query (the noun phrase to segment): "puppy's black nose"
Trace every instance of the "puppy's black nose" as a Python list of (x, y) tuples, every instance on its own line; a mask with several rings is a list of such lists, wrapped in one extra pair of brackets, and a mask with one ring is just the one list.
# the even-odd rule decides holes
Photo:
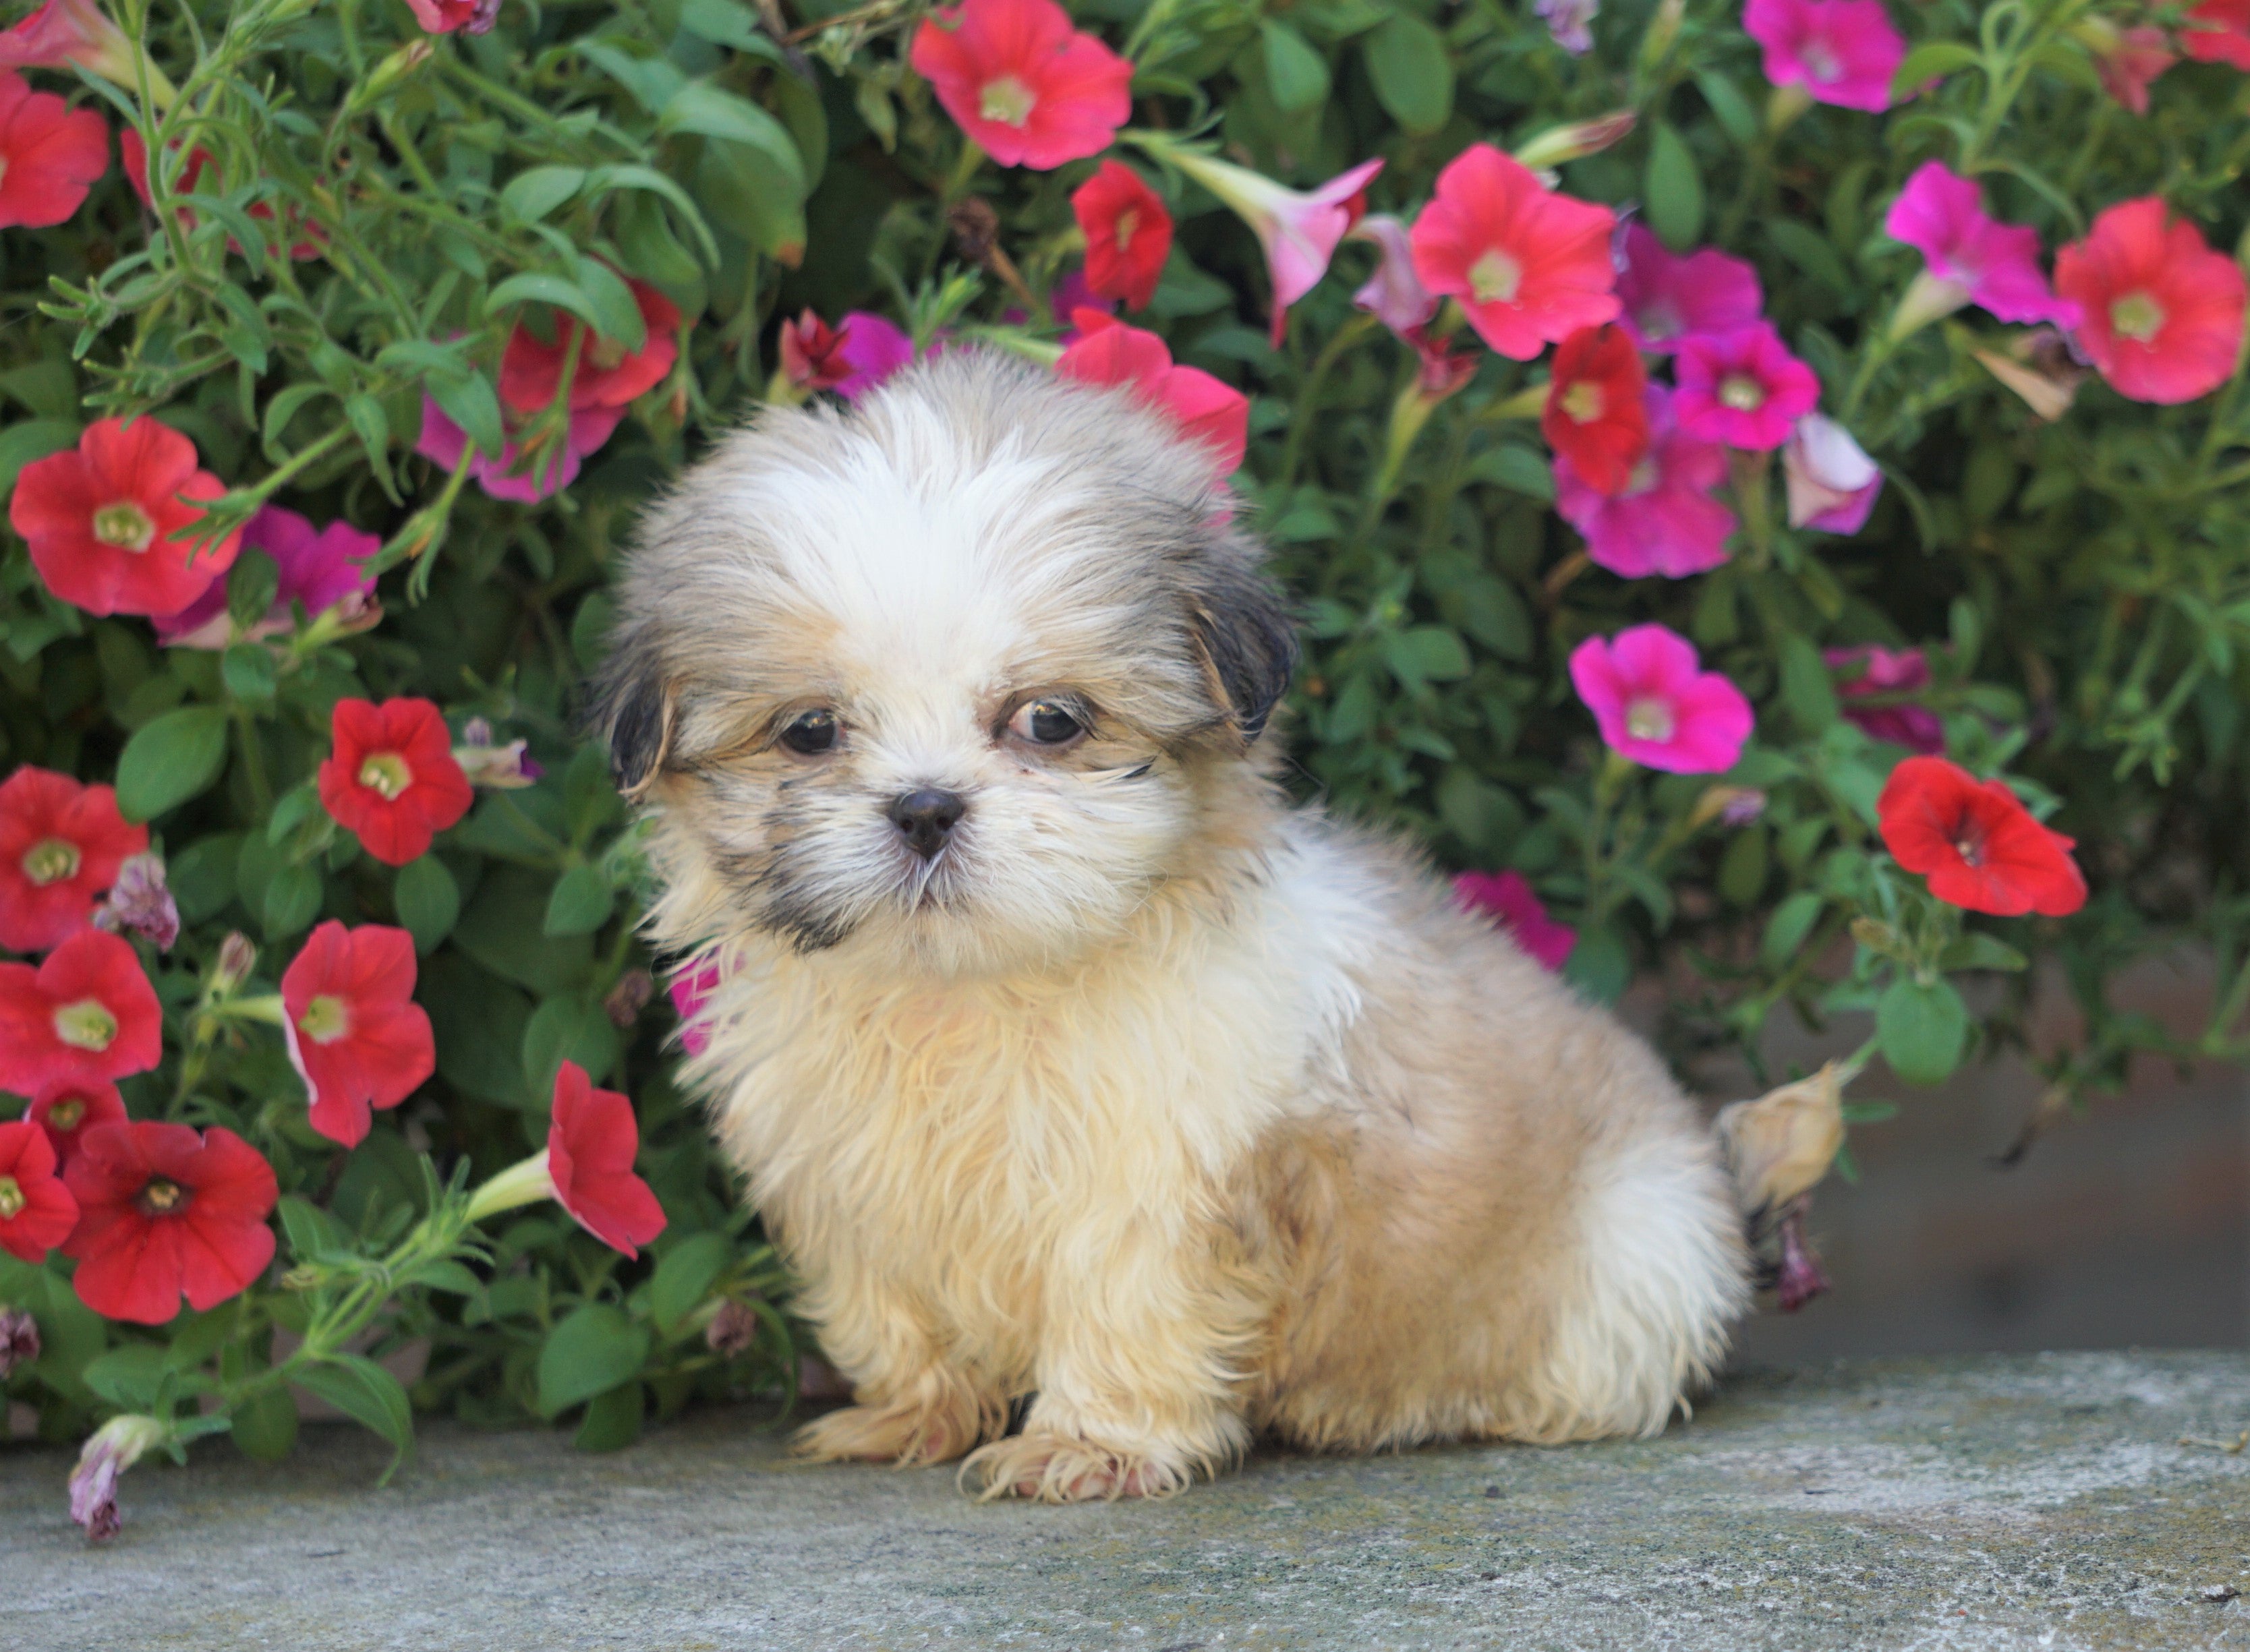
[(944, 847), (952, 828), (963, 818), (968, 805), (959, 795), (941, 789), (920, 789), (897, 798), (887, 811), (914, 852), (925, 860), (933, 859)]

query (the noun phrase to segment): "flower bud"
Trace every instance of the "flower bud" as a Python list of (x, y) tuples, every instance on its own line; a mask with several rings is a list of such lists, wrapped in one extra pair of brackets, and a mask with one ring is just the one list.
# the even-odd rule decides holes
[(376, 65), (349, 100), (355, 112), (370, 107), (389, 95), (434, 54), (434, 44), (425, 36), (411, 41), (390, 52)]
[(1809, 1077), (1775, 1089), (1761, 1098), (1733, 1104), (1720, 1112), (1715, 1129), (1736, 1181), (1739, 1204), (1754, 1223), (1810, 1191), (1826, 1174), (1846, 1137), (1840, 1105), (1841, 1083), (1837, 1064), (1832, 1061)]
[(1605, 150), (1631, 134), (1637, 121), (1632, 110), (1619, 110), (1591, 120), (1556, 126), (1539, 133), (1514, 152), (1514, 157), (1522, 164), (1536, 171), (1551, 168)]
[(213, 996), (224, 996), (238, 991), (248, 979), (256, 962), (258, 949), (241, 931), (229, 933), (224, 940), (209, 984), (209, 989)]
[(43, 1352), (38, 1325), (27, 1311), (0, 1306), (0, 1381), (4, 1381), (17, 1369), (37, 1361)]
[(1689, 817), (1689, 827), (1695, 829), (1716, 819), (1731, 827), (1743, 827), (1759, 818), (1767, 803), (1767, 794), (1760, 788), (1722, 784), (1711, 786), (1699, 798)]

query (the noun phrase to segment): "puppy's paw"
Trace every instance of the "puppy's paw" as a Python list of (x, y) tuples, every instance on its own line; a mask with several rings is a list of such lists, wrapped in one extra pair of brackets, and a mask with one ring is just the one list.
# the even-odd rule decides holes
[(971, 1455), (961, 1466), (961, 1483), (982, 1502), (1012, 1496), (1053, 1503), (1170, 1496), (1184, 1489), (1191, 1478), (1191, 1471), (1140, 1453), (1115, 1450), (1075, 1436), (1035, 1431), (992, 1442)]
[(928, 1466), (955, 1460), (971, 1449), (1003, 1421), (995, 1408), (989, 1415), (966, 1390), (933, 1381), (919, 1386), (917, 1393), (882, 1404), (861, 1404), (842, 1408), (815, 1420), (798, 1432), (793, 1448), (797, 1455), (818, 1461), (851, 1460), (887, 1462), (901, 1467)]

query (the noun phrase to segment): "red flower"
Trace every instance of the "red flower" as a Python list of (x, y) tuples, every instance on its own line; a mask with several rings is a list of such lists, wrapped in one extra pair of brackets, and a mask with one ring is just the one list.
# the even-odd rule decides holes
[(1646, 376), (1639, 353), (1623, 329), (1612, 324), (1579, 329), (1563, 341), (1556, 354), (1540, 429), (1551, 445), (1590, 486), (1612, 497), (1623, 491), (1649, 447), (1650, 433), (1646, 403)]
[(567, 1060), (562, 1063), (556, 1080), (548, 1151), (548, 1168), (556, 1200), (596, 1237), (631, 1258), (665, 1229), (666, 1218), (654, 1194), (632, 1170), (639, 1139), (631, 1101), (622, 1093), (593, 1088), (584, 1069)]
[(117, 809), (113, 788), (104, 785), (87, 786), (64, 774), (25, 765), (0, 784), (0, 946), (24, 952), (46, 951), (87, 924), (99, 896), (111, 886), (125, 860), (148, 850), (147, 827), (128, 825)]
[(107, 127), (99, 114), (90, 110), (71, 111), (61, 96), (32, 91), (19, 73), (0, 71), (0, 226), (47, 227), (65, 222), (76, 211), (108, 164)]
[(54, 1149), (59, 1164), (67, 1167), (86, 1131), (100, 1125), (126, 1122), (128, 1113), (115, 1084), (73, 1077), (53, 1081), (40, 1089), (31, 1102), (25, 1119), (43, 1127)]
[(380, 704), (350, 699), (337, 701), (332, 715), (333, 753), (319, 767), (318, 788), (322, 802), (335, 820), (356, 834), (368, 852), (392, 866), (404, 865), (428, 850), (436, 832), (452, 827), (466, 814), (473, 800), (473, 788), (452, 754), (450, 734), (438, 708), (427, 699), (401, 698)]
[(1239, 469), (1246, 451), (1248, 400), (1240, 393), (1201, 369), (1174, 365), (1168, 348), (1156, 334), (1119, 322), (1099, 311), (1080, 308), (1072, 318), (1082, 335), (1065, 351), (1056, 365), (1062, 375), (1092, 384), (1129, 387), (1138, 399), (1165, 412), (1178, 424), (1184, 435), (1209, 447), (1225, 475)]
[(2192, 401), (2231, 377), (2242, 336), (2246, 300), (2245, 278), (2234, 260), (2209, 248), (2194, 224), (2169, 218), (2163, 200), (2150, 196), (2114, 205), (2097, 216), (2088, 237), (2059, 250), (2055, 269), (2055, 290), (2080, 305), (2084, 316), (2076, 340), (2102, 375), (2121, 394), (2136, 400), (2166, 404)]
[(1878, 801), (1880, 827), (1885, 843), (1903, 869), (1925, 874), (1933, 896), (1966, 910), (2006, 917), (2031, 912), (2060, 917), (2079, 911), (2088, 897), (2084, 878), (2070, 853), (2074, 841), (2039, 824), (2005, 783), (1996, 780), (1980, 783), (1962, 768), (1943, 758), (1919, 756), (1902, 761), (1893, 771)]
[(404, 1100), (434, 1070), (434, 1046), (431, 1019), (411, 998), (417, 974), (413, 940), (405, 930), (371, 925), (351, 930), (332, 919), (316, 926), (281, 980), (285, 1037), (292, 1063), (307, 1086), (312, 1128), (347, 1147), (356, 1146), (369, 1133), (371, 1109), (389, 1109)]
[(1495, 352), (1525, 361), (1578, 328), (1612, 320), (1620, 312), (1610, 243), (1616, 220), (1608, 208), (1575, 200), (1545, 189), (1531, 171), (1487, 143), (1473, 144), (1439, 173), (1435, 196), (1411, 226), (1411, 244), (1416, 272), (1431, 293), (1458, 298), (1476, 330)]
[(276, 1240), (266, 1220), (277, 1201), (277, 1180), (266, 1161), (240, 1137), (220, 1126), (201, 1132), (179, 1123), (110, 1124), (88, 1131), (65, 1178), (80, 1208), (79, 1222), (62, 1249), (79, 1263), (72, 1282), (81, 1302), (107, 1318), (148, 1325), (162, 1325), (176, 1316), (183, 1293), (197, 1311), (207, 1311), (249, 1287), (273, 1260)]
[(99, 420), (84, 431), (76, 448), (31, 462), (22, 469), (10, 502), (10, 522), (29, 545), (32, 561), (52, 593), (93, 614), (169, 615), (187, 607), (232, 564), (238, 547), (238, 531), (194, 554), (185, 531), (204, 514), (194, 501), (211, 500), (225, 490), (216, 477), (198, 468), (197, 451), (188, 437), (145, 416), (128, 426), (114, 417)]
[(1101, 152), (1128, 117), (1132, 66), (1094, 36), (1072, 30), (1067, 14), (1052, 0), (963, 0), (963, 3), (924, 20), (914, 36), (909, 56), (913, 69), (932, 82), (941, 103), (975, 142), (1004, 166), (1025, 165), (1043, 171)]
[(1105, 160), (1094, 176), (1071, 195), (1072, 207), (1087, 241), (1086, 281), (1094, 293), (1140, 310), (1150, 302), (1172, 244), (1173, 221), (1161, 197), (1134, 170), (1114, 160)]
[(31, 1096), (59, 1081), (102, 1082), (154, 1068), (162, 1056), (161, 1010), (133, 946), (115, 934), (89, 927), (62, 941), (37, 968), (28, 963), (0, 963), (0, 1088)]
[(72, 1194), (56, 1174), (57, 1153), (45, 1130), (27, 1120), (0, 1124), (0, 1248), (25, 1263), (38, 1264), (49, 1250), (65, 1242), (78, 1222), (79, 1207)]
[(2250, 0), (2203, 0), (2188, 10), (2181, 24), (2179, 38), (2183, 49), (2190, 58), (2198, 61), (2224, 63), (2239, 70), (2250, 71)]
[[(641, 348), (632, 352), (605, 335), (595, 332), (582, 347), (569, 391), (569, 409), (622, 408), (658, 384), (671, 370), (677, 356), (680, 312), (657, 289), (637, 280), (628, 280), (647, 334)], [(569, 348), (582, 328), (574, 317), (559, 317), (554, 342), (544, 343), (519, 322), (504, 352), (500, 382), (500, 397), (514, 410), (528, 413), (547, 406), (555, 397)]]

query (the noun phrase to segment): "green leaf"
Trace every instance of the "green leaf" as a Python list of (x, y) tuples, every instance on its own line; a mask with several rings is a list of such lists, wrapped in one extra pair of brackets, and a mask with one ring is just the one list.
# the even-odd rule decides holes
[(1904, 102), (1917, 94), (1925, 83), (1982, 64), (1981, 53), (1966, 44), (1956, 41), (1941, 40), (1925, 43), (1911, 51), (1900, 64), (1890, 86), (1894, 102)]
[(1632, 970), (1631, 953), (1624, 937), (1608, 926), (1582, 929), (1563, 966), (1563, 977), (1597, 1003), (1615, 1003), (1631, 983)]
[(435, 855), (424, 854), (399, 870), (394, 881), (393, 901), (399, 919), (413, 936), (418, 952), (426, 954), (433, 950), (453, 928), (460, 912), (459, 887), (449, 868)]
[(1761, 123), (1758, 115), (1732, 81), (1715, 70), (1704, 70), (1695, 75), (1695, 84), (1722, 128), (1738, 148), (1747, 148), (1760, 135)]
[(354, 1249), (351, 1235), (333, 1215), (296, 1194), (282, 1196), (277, 1208), (292, 1256), (300, 1263), (349, 1256)]
[(542, 302), (568, 311), (598, 331), (601, 320), (592, 299), (574, 282), (546, 272), (521, 272), (497, 284), (485, 297), (486, 313), (494, 314), (514, 305), (529, 302)]
[(497, 458), (507, 445), (500, 407), (490, 376), (480, 372), (457, 377), (434, 373), (424, 379), (424, 386), (442, 411), (466, 433), (480, 454)]
[(1366, 65), (1379, 103), (1411, 134), (1428, 134), (1444, 126), (1453, 112), (1454, 73), (1443, 38), (1432, 24), (1408, 12), (1398, 12), (1364, 38), (1363, 47)]
[(0, 493), (10, 489), (19, 471), (25, 465), (76, 444), (81, 428), (74, 420), (58, 418), (33, 418), (11, 424), (0, 430)]
[(1706, 200), (1699, 169), (1689, 148), (1674, 127), (1661, 120), (1653, 123), (1644, 185), (1648, 219), (1660, 237), (1675, 251), (1686, 251), (1701, 239)]
[(645, 1412), (645, 1391), (643, 1383), (633, 1380), (595, 1397), (590, 1403), (580, 1427), (573, 1437), (573, 1445), (582, 1451), (600, 1452), (621, 1449), (637, 1442), (642, 1431)]
[(227, 715), (221, 707), (197, 705), (169, 712), (143, 726), (127, 741), (117, 765), (116, 797), (121, 810), (130, 821), (147, 821), (199, 795), (217, 781), (226, 754)]
[(1800, 890), (1784, 899), (1774, 910), (1770, 918), (1760, 946), (1760, 961), (1768, 971), (1777, 972), (1786, 967), (1795, 957), (1818, 920), (1826, 904), (1826, 898), (1816, 891)]
[(154, 1408), (169, 1366), (165, 1350), (152, 1344), (135, 1342), (119, 1346), (88, 1363), (81, 1373), (81, 1381), (100, 1398), (121, 1411), (146, 1413)]
[(286, 1388), (276, 1386), (234, 1407), (228, 1421), (236, 1444), (252, 1460), (268, 1463), (281, 1461), (290, 1454), (297, 1437), (299, 1419), (296, 1407)]
[(1429, 681), (1453, 680), (1467, 675), (1471, 666), (1468, 653), (1459, 635), (1449, 628), (1439, 626), (1420, 626), (1387, 635), (1384, 639), (1384, 659), (1399, 680), (1415, 687)]
[(725, 1233), (707, 1232), (695, 1235), (669, 1248), (658, 1261), (649, 1288), (648, 1307), (658, 1330), (668, 1333), (699, 1306), (733, 1255), (733, 1242)]
[(411, 1447), (413, 1435), (411, 1404), (405, 1390), (390, 1373), (362, 1355), (342, 1353), (330, 1356), (328, 1361), (300, 1369), (291, 1379), (297, 1386), (329, 1403), (391, 1444), (395, 1451), (391, 1467), (394, 1470)]
[(238, 832), (197, 838), (174, 856), (167, 866), (167, 880), (184, 920), (192, 925), (213, 917), (235, 898), (235, 866), (243, 836)]
[(1471, 479), (1499, 485), (1544, 503), (1552, 503), (1555, 498), (1555, 485), (1549, 464), (1539, 454), (1524, 444), (1503, 442), (1474, 456), (1467, 469)]
[(616, 1061), (619, 1045), (618, 1031), (598, 1003), (571, 996), (557, 996), (542, 1002), (526, 1024), (521, 1041), (522, 1066), (533, 1100), (532, 1111), (543, 1113), (550, 1105), (556, 1075), (563, 1060), (575, 1062), (598, 1082)]
[(266, 884), (259, 915), (268, 941), (286, 940), (309, 927), (319, 912), (322, 891), (320, 877), (311, 866), (290, 864), (279, 869)]
[(1854, 284), (1836, 250), (1819, 231), (1794, 219), (1769, 216), (1762, 220), (1765, 232), (1775, 249), (1812, 279), (1827, 286), (1839, 295), (1849, 295)]
[(577, 268), (577, 279), (597, 316), (597, 331), (631, 351), (638, 351), (646, 342), (645, 321), (631, 289), (618, 273), (598, 259), (581, 256)]
[(763, 254), (790, 265), (801, 260), (808, 232), (801, 171), (795, 176), (761, 148), (721, 140), (708, 141), (694, 178), (697, 197), (718, 224), (735, 231)]
[(225, 650), (222, 657), (222, 678), (230, 697), (238, 701), (260, 705), (273, 699), (277, 684), (277, 668), (273, 652), (260, 643), (238, 644)]
[(1314, 107), (1326, 99), (1330, 89), (1330, 73), (1326, 61), (1294, 28), (1270, 17), (1260, 23), (1265, 75), (1274, 103), (1283, 110), (1293, 113)]
[(647, 1355), (650, 1339), (647, 1327), (634, 1324), (619, 1308), (607, 1303), (590, 1303), (576, 1309), (549, 1332), (541, 1349), (536, 1367), (537, 1409), (549, 1418), (636, 1377)]
[(1885, 990), (1876, 1007), (1876, 1029), (1880, 1050), (1895, 1072), (1907, 1082), (1927, 1084), (1941, 1082), (1956, 1070), (1964, 1050), (1968, 1029), (1968, 1015), (1960, 995), (1949, 981), (1924, 984), (1902, 976)]
[(2027, 968), (2029, 960), (2023, 953), (1991, 934), (1972, 931), (1959, 937), (1947, 946), (1940, 958), (1940, 967), (1946, 971), (1978, 970), (2016, 972)]
[(590, 934), (598, 930), (607, 921), (614, 907), (614, 892), (606, 876), (597, 865), (582, 863), (567, 870), (556, 883), (548, 905), (542, 928), (546, 934), (557, 937)]
[(1782, 699), (1785, 707), (1806, 737), (1816, 737), (1839, 720), (1839, 704), (1831, 674), (1814, 643), (1798, 632), (1784, 634), (1778, 645)]
[(588, 183), (588, 170), (576, 166), (544, 165), (529, 169), (514, 177), (500, 193), (499, 201), (508, 212), (526, 223), (538, 222), (579, 194)]
[(789, 61), (778, 45), (759, 29), (756, 14), (735, 0), (687, 0), (679, 11), (680, 26), (706, 41), (763, 58), (779, 65)]
[(626, 89), (643, 107), (652, 113), (660, 110), (686, 82), (680, 68), (661, 56), (637, 56), (612, 40), (583, 38), (576, 43), (576, 49)]
[(683, 85), (666, 102), (658, 116), (658, 130), (664, 134), (691, 133), (741, 144), (759, 153), (777, 168), (801, 199), (808, 187), (803, 159), (788, 131), (776, 118), (760, 107), (724, 90), (708, 81), (698, 80)]

